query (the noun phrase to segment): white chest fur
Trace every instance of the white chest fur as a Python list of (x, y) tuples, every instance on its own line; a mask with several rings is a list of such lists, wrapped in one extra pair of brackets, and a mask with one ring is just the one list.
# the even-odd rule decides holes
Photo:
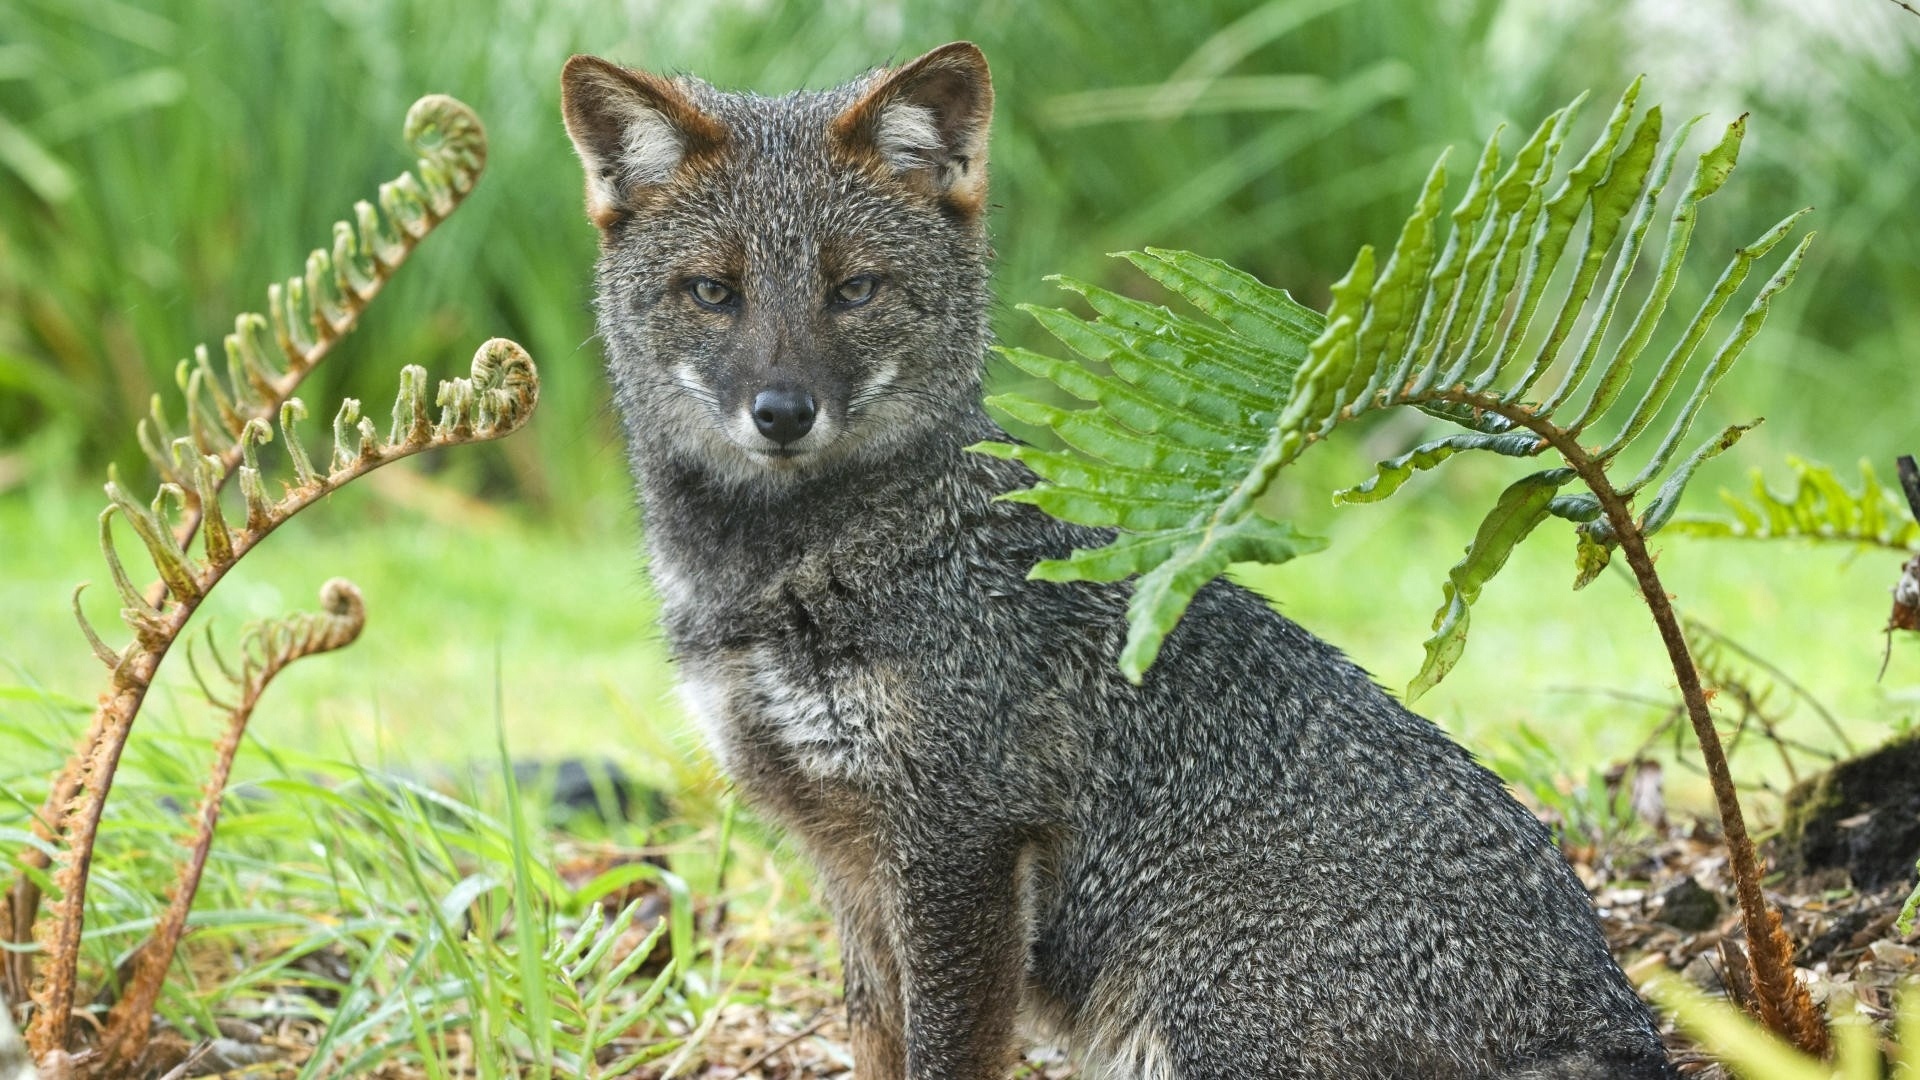
[(859, 677), (831, 680), (782, 658), (774, 648), (763, 646), (742, 650), (721, 660), (695, 660), (683, 664), (679, 690), (688, 712), (700, 726), (708, 746), (727, 772), (738, 775), (743, 755), (772, 751), (791, 761), (806, 775), (822, 778), (849, 776), (867, 755), (875, 730), (875, 705), (885, 705), (861, 690), (873, 680)]

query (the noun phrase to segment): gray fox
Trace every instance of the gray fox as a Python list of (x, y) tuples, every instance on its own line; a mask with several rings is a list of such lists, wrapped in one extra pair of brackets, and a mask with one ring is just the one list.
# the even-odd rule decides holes
[(830, 90), (762, 98), (574, 56), (562, 73), (564, 122), (585, 168), (587, 213), (600, 232), (596, 313), (642, 505), (651, 568), (686, 701), (737, 789), (804, 847), (838, 926), (856, 1073), (865, 1080), (1002, 1080), (1028, 1036), (1068, 1048), (1087, 1077), (1121, 1080), (1672, 1076), (1652, 1018), (1609, 955), (1580, 885), (1542, 827), (1467, 752), (1397, 702), (1344, 656), (1230, 582), (1205, 587), (1138, 687), (1117, 671), (1130, 585), (1029, 581), (1032, 565), (1109, 538), (995, 497), (1035, 480), (1021, 465), (964, 452), (969, 443), (1006, 438), (980, 403), (988, 308), (987, 143), (993, 93), (984, 56), (964, 41)]

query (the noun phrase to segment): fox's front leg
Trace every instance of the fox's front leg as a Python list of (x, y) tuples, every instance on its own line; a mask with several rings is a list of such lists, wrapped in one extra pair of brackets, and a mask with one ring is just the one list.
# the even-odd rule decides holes
[(904, 1080), (906, 1069), (902, 989), (892, 938), (888, 932), (886, 911), (879, 910), (872, 895), (839, 897), (836, 921), (841, 941), (841, 955), (854, 1066), (854, 1080)]
[(898, 957), (905, 1008), (906, 1080), (1005, 1080), (1015, 1059), (1014, 1024), (1024, 976), (1026, 945), (1015, 876), (1019, 844), (966, 835), (982, 826), (976, 821), (951, 831), (934, 831), (925, 844), (905, 853), (898, 891)]

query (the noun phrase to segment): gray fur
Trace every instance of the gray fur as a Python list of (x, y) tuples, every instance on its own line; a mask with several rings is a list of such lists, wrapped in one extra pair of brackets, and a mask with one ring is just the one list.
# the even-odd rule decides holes
[[(950, 151), (929, 185), (870, 160), (833, 134), (838, 117), (905, 77), (880, 72), (841, 89), (767, 99), (679, 81), (687, 104), (728, 132), (719, 154), (629, 198), (604, 225), (597, 303), (610, 374), (641, 493), (654, 575), (687, 696), (739, 790), (804, 845), (839, 923), (858, 1073), (867, 1080), (1004, 1078), (1022, 1028), (1067, 1044), (1091, 1077), (1132, 1080), (1310, 1077), (1670, 1077), (1653, 1021), (1608, 954), (1582, 889), (1540, 824), (1461, 748), (1377, 687), (1361, 669), (1245, 590), (1221, 581), (1204, 588), (1138, 688), (1117, 673), (1130, 586), (1032, 582), (1029, 567), (1107, 537), (993, 497), (1034, 481), (1022, 466), (962, 452), (970, 442), (1005, 438), (980, 407), (989, 255), (979, 208), (947, 193), (982, 190), (985, 115), (938, 117)], [(738, 418), (758, 388), (783, 380), (817, 396), (825, 435), (796, 455), (770, 458)], [(742, 304), (726, 314), (697, 308), (680, 285), (691, 274), (736, 286)], [(568, 68), (569, 117), (580, 143), (604, 80), (575, 80)], [(838, 281), (866, 272), (883, 281), (871, 303), (841, 311), (827, 301)], [(987, 77), (970, 46), (937, 52), (950, 80)], [(955, 95), (945, 90), (905, 100), (939, 112)]]

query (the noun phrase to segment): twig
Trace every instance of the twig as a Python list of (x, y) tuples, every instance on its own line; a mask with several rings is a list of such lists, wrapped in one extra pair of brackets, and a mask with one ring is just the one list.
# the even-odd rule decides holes
[(172, 1069), (158, 1079), (161, 1080), (183, 1080), (191, 1075), (191, 1069), (209, 1054), (213, 1046), (212, 1039), (203, 1041)]
[(821, 1010), (806, 1027), (780, 1042), (765, 1049), (741, 1065), (738, 1070), (740, 1075), (744, 1077), (779, 1053), (803, 1039), (816, 1033), (826, 1024), (831, 1017), (825, 1010)]
[(1848, 754), (1854, 753), (1856, 748), (1833, 713), (1814, 695), (1782, 669), (1720, 631), (1695, 618), (1685, 620), (1687, 625), (1703, 633), (1719, 644), (1730, 649), (1743, 659), (1759, 668), (1793, 693), (1798, 699), (1807, 703), (1834, 734)]

